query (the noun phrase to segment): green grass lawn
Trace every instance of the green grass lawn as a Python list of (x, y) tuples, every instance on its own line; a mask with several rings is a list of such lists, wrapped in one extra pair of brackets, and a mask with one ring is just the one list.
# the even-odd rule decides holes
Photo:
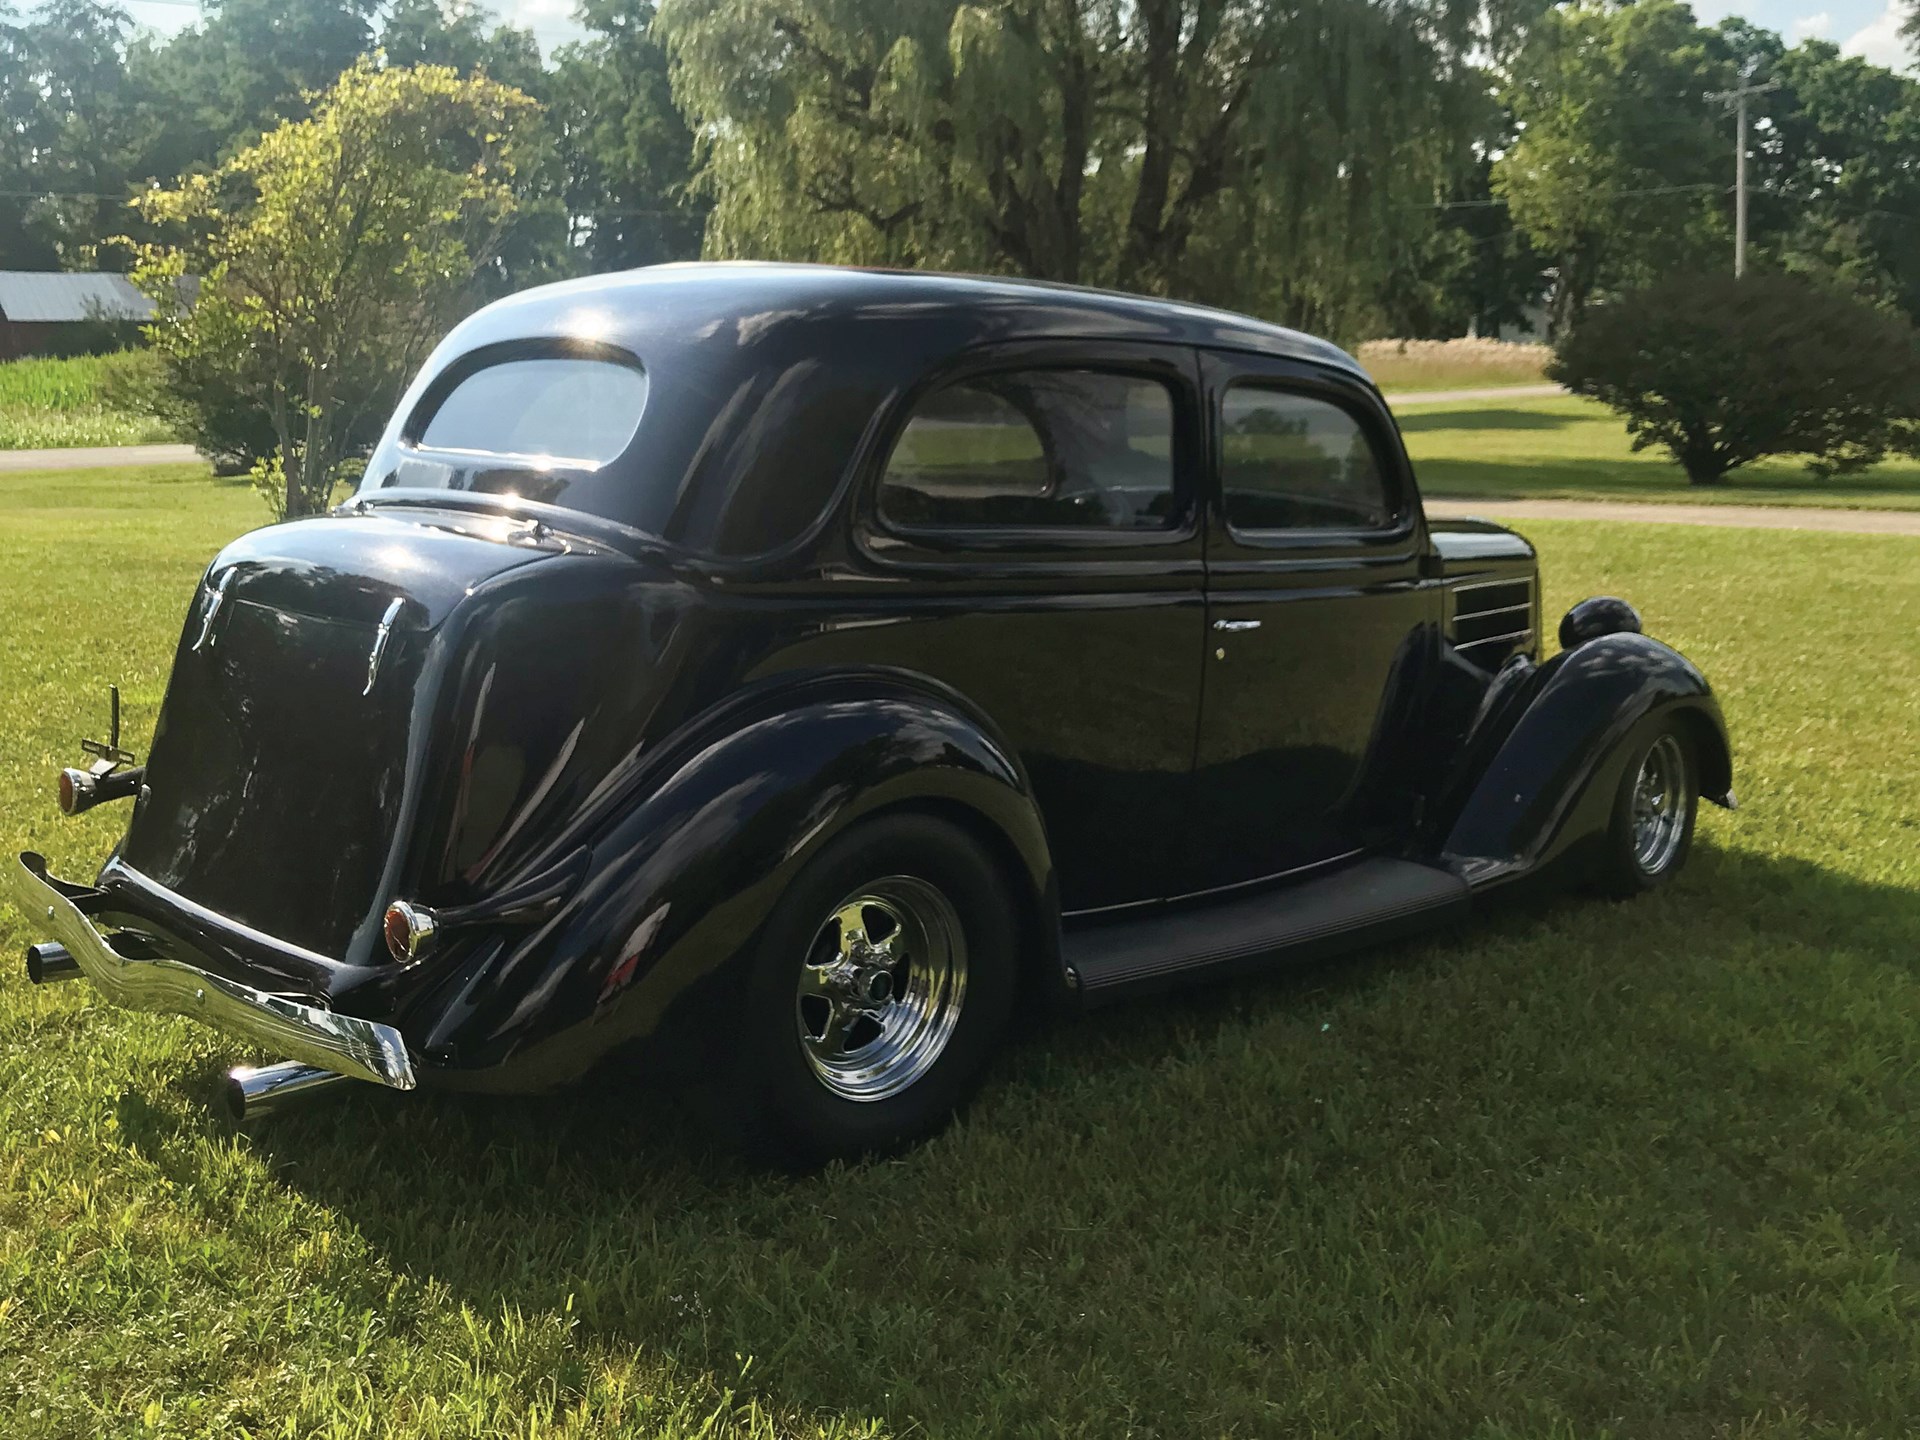
[(167, 441), (176, 438), (159, 422), (150, 417), (113, 409), (97, 391), (104, 368), (115, 362), (115, 357), (81, 356), (69, 358), (31, 358), (0, 363), (0, 450), (136, 444)]
[(1844, 479), (1822, 480), (1791, 460), (1772, 460), (1734, 470), (1720, 486), (1694, 487), (1662, 448), (1633, 452), (1623, 421), (1596, 401), (1569, 397), (1400, 407), (1398, 419), (1424, 494), (1452, 498), (1532, 498), (1828, 506), (1843, 508), (1920, 509), (1920, 460), (1896, 459)]
[[(1550, 616), (1588, 592), (1628, 594), (1720, 687), (1736, 745), (1740, 814), (1704, 811), (1694, 863), (1671, 892), (1625, 907), (1573, 898), (1502, 905), (1464, 932), (1331, 965), (1063, 1021), (1017, 1041), (963, 1125), (906, 1158), (793, 1183), (715, 1157), (673, 1099), (619, 1086), (547, 1100), (484, 1103), (372, 1091), (237, 1135), (208, 1114), (220, 1071), (255, 1055), (186, 1021), (114, 1012), (76, 985), (35, 992), (18, 971), (24, 922), (0, 916), (0, 1435), (47, 1436), (904, 1436), (1881, 1437), (1909, 1431), (1920, 1381), (1920, 1203), (1913, 1118), (1920, 1108), (1920, 540), (1602, 524), (1538, 525)], [(144, 747), (195, 576), (221, 542), (264, 516), (250, 490), (177, 470), (0, 479), (0, 837), (83, 874), (113, 841), (116, 815), (57, 821), (50, 779), (103, 724), (107, 681), (124, 685), (132, 743)]]

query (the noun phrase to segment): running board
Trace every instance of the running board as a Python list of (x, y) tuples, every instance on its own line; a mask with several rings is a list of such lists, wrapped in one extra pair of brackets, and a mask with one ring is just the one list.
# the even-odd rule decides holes
[(1062, 938), (1063, 959), (1077, 978), (1082, 1000), (1093, 1001), (1241, 972), (1280, 960), (1312, 960), (1424, 930), (1462, 915), (1468, 902), (1469, 884), (1449, 871), (1402, 860), (1371, 858), (1310, 879), (1235, 894), (1230, 898), (1157, 907), (1131, 918), (1088, 923), (1065, 931)]

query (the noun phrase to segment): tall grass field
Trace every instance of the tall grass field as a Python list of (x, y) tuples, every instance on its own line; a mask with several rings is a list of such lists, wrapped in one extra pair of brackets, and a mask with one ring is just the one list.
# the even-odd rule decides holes
[(118, 356), (80, 356), (69, 358), (29, 358), (0, 363), (0, 450), (136, 444), (168, 441), (174, 438), (164, 425), (150, 417), (113, 409), (100, 394), (100, 382), (109, 367), (124, 361)]
[[(1914, 1116), (1920, 1112), (1920, 539), (1563, 522), (1528, 527), (1542, 552), (1548, 621), (1585, 594), (1622, 593), (1711, 677), (1728, 711), (1741, 811), (1704, 810), (1692, 865), (1669, 891), (1627, 905), (1554, 895), (1484, 907), (1466, 929), (1332, 963), (1034, 1026), (1002, 1056), (964, 1122), (906, 1157), (792, 1181), (737, 1166), (669, 1095), (614, 1076), (584, 1092), (512, 1102), (355, 1090), (339, 1101), (238, 1133), (209, 1112), (224, 1067), (265, 1057), (187, 1020), (115, 1011), (78, 984), (30, 989), (17, 960), (31, 927), (0, 909), (0, 1433), (13, 1440), (275, 1437), (1295, 1437), (1511, 1440), (1789, 1440), (1910, 1435), (1920, 1388), (1920, 1198)], [(0, 477), (0, 850), (42, 849), (64, 874), (91, 874), (125, 814), (55, 815), (52, 778), (104, 724), (106, 683), (123, 685), (130, 743), (145, 751), (196, 576), (222, 542), (266, 517), (250, 490), (186, 468)]]
[(1354, 354), (1382, 390), (1391, 392), (1508, 386), (1544, 383), (1544, 368), (1553, 353), (1544, 345), (1466, 338), (1442, 341), (1381, 339), (1358, 344)]

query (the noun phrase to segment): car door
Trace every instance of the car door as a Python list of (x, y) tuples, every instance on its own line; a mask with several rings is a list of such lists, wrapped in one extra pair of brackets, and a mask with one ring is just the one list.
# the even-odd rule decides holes
[(1206, 525), (1208, 631), (1193, 790), (1195, 827), (1181, 883), (1195, 892), (1261, 880), (1333, 862), (1377, 844), (1409, 821), (1412, 799), (1396, 759), (1402, 753), (1420, 678), (1433, 649), (1438, 598), (1421, 576), (1425, 527), (1402, 447), (1384, 404), (1369, 386), (1317, 366), (1244, 355), (1205, 353), (1201, 359), (1210, 420), (1210, 476)]
[(1051, 342), (1001, 346), (971, 354), (915, 390), (895, 417), (858, 523), (857, 547), (872, 567), (857, 588), (886, 622), (845, 635), (863, 658), (917, 671), (953, 688), (992, 723), (1028, 772), (1048, 836), (1063, 911), (1096, 910), (1161, 898), (1167, 893), (1191, 768), (1204, 640), (1204, 596), (1198, 496), (1205, 424), (1193, 353), (1184, 347), (1110, 342)]

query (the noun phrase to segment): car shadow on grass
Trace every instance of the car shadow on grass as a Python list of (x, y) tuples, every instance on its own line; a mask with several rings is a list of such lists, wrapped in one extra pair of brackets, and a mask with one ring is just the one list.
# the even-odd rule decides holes
[[(1588, 1106), (1551, 1121), (1586, 1145), (1674, 1130), (1674, 1114), (1716, 1088), (1714, 1047), (1682, 1038), (1683, 1026), (1756, 1000), (1754, 986), (1778, 984), (1781, 1006), (1910, 968), (1920, 941), (1920, 893), (1857, 882), (1808, 863), (1701, 846), (1681, 885), (1626, 906), (1538, 892), (1490, 903), (1463, 929), (1334, 961), (1033, 1026), (1011, 1046), (972, 1112), (952, 1131), (904, 1157), (792, 1180), (735, 1161), (675, 1094), (612, 1075), (561, 1097), (500, 1100), (364, 1092), (257, 1128), (244, 1141), (269, 1159), (278, 1180), (351, 1224), (395, 1271), (442, 1285), (477, 1312), (564, 1315), (578, 1342), (611, 1354), (649, 1353), (730, 1386), (752, 1356), (746, 1390), (780, 1413), (880, 1417), (940, 1432), (1049, 1424), (1065, 1402), (1095, 1431), (1133, 1414), (1199, 1416), (1206, 1430), (1252, 1425), (1286, 1382), (1259, 1369), (1210, 1378), (1219, 1342), (1244, 1347), (1242, 1311), (1265, 1313), (1276, 1264), (1354, 1284), (1356, 1308), (1390, 1278), (1404, 1223), (1474, 1234), (1527, 1224), (1535, 1191), (1422, 1179), (1453, 1146), (1478, 1176), (1539, 1167), (1541, 1107)], [(1718, 1136), (1644, 1177), (1613, 1159), (1579, 1183), (1616, 1188), (1609, 1201), (1689, 1227), (1733, 1224), (1723, 1214), (1692, 1216), (1669, 1176), (1718, 1165)], [(1800, 1200), (1772, 1179), (1743, 1202), (1738, 1225), (1786, 1224)], [(1288, 1344), (1339, 1350), (1342, 1319), (1288, 1311)], [(1594, 1315), (1609, 1345), (1648, 1323), (1629, 1311)], [(1264, 1200), (1274, 1215), (1249, 1243), (1237, 1227)], [(1800, 1017), (1818, 1046), (1821, 1006), (1807, 1002)], [(1086, 1372), (1066, 1390), (1055, 1389), (1063, 1364)], [(1381, 1334), (1381, 1354), (1417, 1339)], [(1726, 1363), (1748, 1363), (1736, 1336)]]

